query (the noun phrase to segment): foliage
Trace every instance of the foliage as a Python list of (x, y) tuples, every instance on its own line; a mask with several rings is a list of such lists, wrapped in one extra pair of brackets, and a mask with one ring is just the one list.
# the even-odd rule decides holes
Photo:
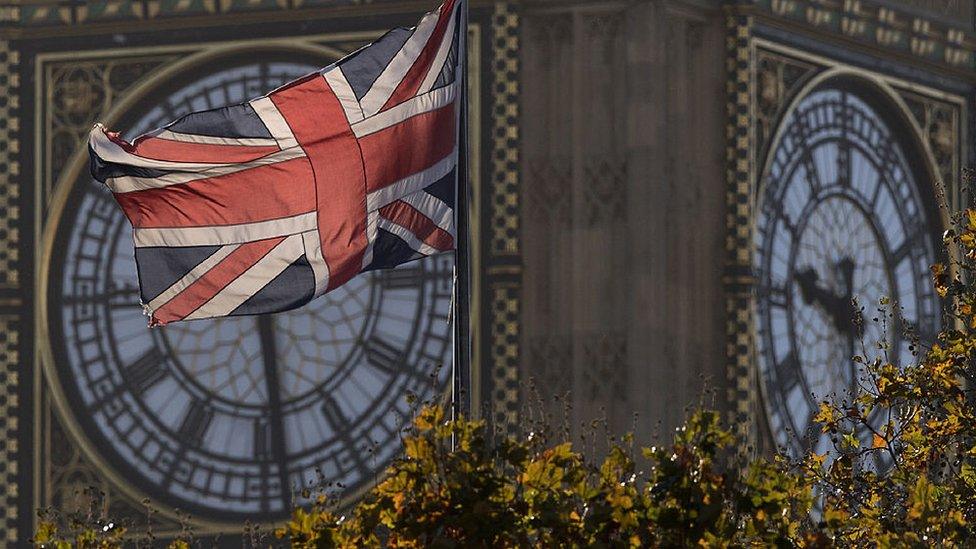
[[(51, 508), (42, 508), (37, 511), (38, 525), (31, 542), (36, 547), (59, 549), (117, 549), (133, 545), (138, 548), (149, 548), (158, 546), (151, 527), (152, 515), (156, 512), (148, 500), (143, 500), (148, 527), (142, 536), (136, 538), (129, 534), (125, 525), (106, 516), (105, 494), (94, 487), (87, 487), (78, 495), (84, 503), (80, 508), (68, 511)], [(181, 533), (166, 545), (166, 549), (190, 549), (193, 543), (193, 531), (189, 524), (189, 516), (183, 513), (178, 513), (181, 525)]]
[(506, 437), (492, 446), (483, 421), (445, 419), (443, 409), (434, 406), (421, 409), (405, 438), (406, 454), (391, 467), (387, 476), (348, 517), (337, 516), (327, 498), (320, 499), (310, 510), (299, 509), (277, 535), (302, 548), (383, 546), (392, 547), (504, 547), (551, 546), (621, 547), (767, 544), (786, 543), (799, 535), (799, 526), (813, 504), (808, 488), (800, 478), (783, 471), (776, 463), (758, 462), (743, 476), (720, 465), (735, 439), (720, 426), (718, 412), (696, 411), (667, 447), (643, 449), (641, 458), (635, 458), (631, 437), (612, 446), (602, 463), (592, 465), (567, 442), (546, 448), (529, 437), (524, 441)]
[[(300, 548), (361, 547), (750, 547), (973, 546), (976, 542), (976, 413), (973, 390), (976, 366), (976, 209), (961, 213), (946, 234), (947, 262), (932, 267), (936, 290), (946, 303), (944, 328), (930, 348), (912, 337), (913, 364), (898, 364), (886, 334), (878, 342), (862, 342), (861, 352), (851, 359), (860, 366), (857, 393), (826, 397), (816, 416), (831, 444), (829, 451), (801, 456), (776, 455), (741, 464), (736, 456), (741, 443), (721, 423), (718, 412), (696, 410), (666, 446), (637, 449), (631, 436), (610, 443), (603, 461), (593, 462), (566, 440), (553, 444), (544, 428), (521, 438), (499, 436), (482, 421), (446, 417), (444, 408), (432, 404), (422, 408), (403, 433), (405, 452), (356, 506), (343, 515), (331, 494), (304, 494), (312, 503), (294, 510), (290, 520), (275, 532), (279, 541)], [(90, 513), (86, 517), (55, 520), (43, 514), (33, 542), (40, 547), (120, 547), (125, 532)], [(882, 325), (884, 334), (906, 328), (897, 304), (882, 298), (872, 319)], [(193, 541), (189, 535), (170, 547), (188, 547)], [(864, 322), (862, 306), (855, 322)]]

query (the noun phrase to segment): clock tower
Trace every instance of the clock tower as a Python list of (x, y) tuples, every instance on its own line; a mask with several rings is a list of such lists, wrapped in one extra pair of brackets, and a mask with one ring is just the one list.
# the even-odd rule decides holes
[[(603, 417), (613, 434), (635, 429), (641, 443), (682, 423), (688, 406), (717, 406), (746, 440), (745, 452), (817, 449), (821, 441), (808, 435), (815, 398), (854, 383), (848, 356), (858, 340), (880, 337), (874, 326), (851, 323), (851, 297), (867, 305), (886, 295), (903, 310), (888, 343), (899, 358), (908, 351), (902, 328), (928, 338), (940, 328), (939, 304), (931, 291), (926, 268), (939, 258), (946, 211), (965, 206), (960, 177), (976, 160), (976, 14), (969, 0), (470, 0), (469, 152), (472, 374), (464, 389), (474, 411), (503, 431), (516, 432), (540, 411), (567, 421), (575, 441)], [(33, 531), (36, 507), (73, 508), (89, 485), (105, 493), (108, 513), (141, 525), (146, 497), (159, 509), (154, 530), (162, 538), (180, 530), (179, 508), (191, 512), (195, 533), (238, 545), (244, 522), (282, 519), (297, 487), (320, 478), (342, 483), (345, 503), (353, 503), (399, 450), (398, 426), (418, 399), (450, 398), (451, 255), (364, 277), (302, 309), (270, 317), (226, 319), (148, 330), (137, 303), (131, 245), (121, 213), (86, 171), (85, 135), (98, 120), (133, 136), (181, 115), (250, 98), (359, 48), (393, 26), (414, 24), (437, 0), (169, 0), (15, 1), (0, 6), (0, 510), (0, 548), (23, 545)]]

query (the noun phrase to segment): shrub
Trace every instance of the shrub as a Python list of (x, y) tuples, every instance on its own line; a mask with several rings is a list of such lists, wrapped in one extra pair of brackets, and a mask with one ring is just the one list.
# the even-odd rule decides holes
[(567, 442), (544, 449), (529, 439), (503, 438), (499, 444), (489, 444), (484, 421), (446, 420), (443, 409), (434, 406), (421, 409), (405, 438), (405, 455), (391, 466), (385, 479), (346, 517), (338, 517), (325, 496), (308, 510), (298, 509), (277, 535), (290, 541), (294, 547), (512, 547), (547, 546), (626, 547), (712, 545), (739, 545), (749, 542), (779, 545), (797, 537), (812, 500), (803, 478), (785, 472), (774, 462), (756, 462), (742, 475), (721, 465), (735, 438), (719, 425), (719, 415), (713, 411), (696, 411), (667, 447), (646, 448), (636, 458), (631, 437), (612, 445), (604, 461), (592, 465)]

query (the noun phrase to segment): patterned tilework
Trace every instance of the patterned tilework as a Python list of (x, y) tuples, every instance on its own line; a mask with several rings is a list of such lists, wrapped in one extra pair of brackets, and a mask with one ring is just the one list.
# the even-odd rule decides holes
[(492, 124), (493, 149), (490, 163), (492, 176), (490, 211), (490, 232), (491, 253), (501, 255), (517, 255), (520, 251), (519, 228), (519, 189), (518, 108), (519, 32), (518, 15), (508, 3), (496, 4), (492, 22), (493, 73), (494, 77)]
[(516, 434), (518, 426), (519, 392), (518, 365), (520, 351), (519, 338), (520, 293), (517, 287), (494, 286), (491, 291), (490, 300), (490, 317), (489, 330), (491, 331), (490, 350), (493, 365), (491, 374), (493, 391), (492, 400), (492, 421), (497, 428), (509, 434)]
[(16, 70), (19, 63), (19, 53), (11, 49), (8, 41), (0, 41), (0, 288), (16, 288), (20, 282), (17, 222), (21, 216), (17, 203), (19, 199), (19, 189), (15, 182), (20, 170), (16, 156), (19, 152), (19, 142), (16, 135), (19, 131), (18, 100), (19, 77)]
[(752, 295), (751, 255), (752, 181), (754, 172), (752, 145), (755, 141), (752, 123), (754, 88), (752, 53), (750, 42), (751, 16), (729, 15), (727, 39), (728, 57), (727, 197), (727, 243), (728, 261), (725, 276), (727, 323), (726, 327), (730, 414), (729, 422), (752, 447), (755, 443), (755, 430), (756, 382), (752, 365)]
[(496, 427), (513, 434), (518, 426), (519, 391), (520, 331), (521, 301), (520, 276), (516, 265), (520, 252), (520, 221), (518, 91), (519, 15), (509, 3), (498, 3), (494, 7), (491, 23), (492, 80), (491, 99), (491, 155), (489, 164), (488, 216), (487, 231), (489, 263), (502, 262), (516, 269), (498, 278), (489, 275), (487, 282), (487, 351), (490, 374), (492, 418)]
[(0, 316), (0, 503), (0, 549), (17, 546), (20, 533), (18, 529), (19, 488), (18, 483), (18, 394), (18, 341), (19, 337), (16, 318), (12, 316)]
[[(0, 41), (0, 288), (15, 288), (19, 283), (17, 222), (20, 214), (18, 207), (19, 191), (15, 179), (19, 174), (19, 164), (16, 155), (20, 152), (17, 134), (19, 130), (18, 103), (19, 77), (17, 73), (19, 55), (7, 41)], [(20, 534), (18, 530), (20, 497), (18, 481), (18, 411), (19, 363), (17, 319), (12, 316), (0, 316), (0, 549), (16, 546)]]

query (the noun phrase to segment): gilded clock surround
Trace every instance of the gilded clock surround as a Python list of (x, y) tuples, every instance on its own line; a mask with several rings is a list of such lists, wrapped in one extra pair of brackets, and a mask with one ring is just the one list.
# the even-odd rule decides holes
[[(762, 384), (758, 376), (753, 317), (755, 313), (755, 280), (752, 273), (752, 237), (760, 183), (775, 149), (782, 123), (800, 100), (820, 83), (839, 76), (858, 78), (893, 105), (913, 134), (907, 138), (916, 143), (926, 171), (941, 187), (931, 190), (953, 210), (962, 206), (959, 187), (962, 167), (971, 160), (967, 149), (970, 105), (965, 96), (889, 74), (854, 65), (839, 56), (813, 54), (772, 36), (780, 36), (774, 32), (762, 32), (763, 24), (776, 28), (776, 22), (749, 10), (738, 13), (729, 12), (728, 64), (729, 78), (727, 177), (728, 190), (726, 287), (727, 341), (730, 410), (729, 420), (750, 443), (751, 452), (770, 447), (772, 438), (766, 423), (762, 402)], [(947, 65), (962, 65), (966, 61), (956, 56), (946, 60)], [(916, 53), (928, 63), (931, 58), (925, 50)], [(947, 211), (941, 210), (942, 224), (946, 222)]]
[[(918, 315), (915, 320), (920, 327), (919, 334), (925, 341), (933, 336), (939, 321), (938, 299), (931, 284), (928, 266), (939, 258), (941, 228), (946, 225), (945, 211), (936, 206), (941, 189), (931, 185), (941, 180), (935, 158), (927, 146), (915, 137), (924, 134), (908, 113), (908, 109), (901, 97), (884, 81), (867, 78), (855, 71), (845, 68), (836, 67), (822, 72), (811, 78), (797, 90), (795, 100), (784, 111), (778, 128), (769, 141), (770, 146), (762, 172), (763, 176), (756, 194), (764, 198), (757, 200), (757, 210), (754, 214), (754, 222), (757, 226), (756, 246), (763, 244), (771, 246), (776, 237), (770, 231), (773, 225), (784, 232), (776, 220), (777, 214), (769, 211), (779, 206), (764, 185), (783, 188), (796, 183), (795, 179), (774, 181), (766, 178), (777, 159), (798, 158), (816, 149), (803, 148), (807, 143), (797, 146), (795, 132), (789, 146), (791, 153), (782, 153), (777, 149), (788, 132), (807, 131), (820, 137), (811, 139), (822, 145), (831, 129), (840, 126), (836, 121), (821, 121), (810, 123), (807, 119), (812, 113), (821, 114), (830, 107), (810, 106), (808, 101), (817, 96), (835, 108), (841, 103), (848, 109), (857, 110), (857, 115), (867, 120), (873, 115), (879, 117), (871, 120), (870, 126), (856, 122), (844, 122), (845, 134), (841, 139), (845, 139), (849, 131), (851, 141), (846, 141), (839, 148), (856, 147), (855, 141), (872, 138), (868, 131), (891, 132), (891, 143), (886, 139), (879, 139), (882, 158), (909, 173), (903, 183), (908, 188), (919, 191), (918, 195), (909, 192), (910, 199), (899, 193), (899, 187), (889, 189), (899, 201), (918, 208), (917, 220), (927, 222), (921, 231), (918, 226), (897, 224), (898, 229), (906, 232), (905, 245), (906, 255), (925, 255), (924, 268), (914, 261), (899, 263), (893, 259), (882, 267), (874, 265), (873, 277), (864, 269), (869, 255), (875, 253), (879, 261), (886, 261), (893, 249), (885, 248), (897, 234), (892, 230), (886, 231), (882, 221), (871, 207), (865, 203), (859, 190), (845, 193), (842, 185), (823, 180), (819, 162), (816, 169), (822, 179), (820, 185), (829, 190), (816, 190), (808, 199), (810, 204), (821, 200), (810, 213), (811, 218), (837, 207), (846, 212), (845, 221), (851, 225), (843, 225), (852, 232), (841, 236), (822, 219), (814, 238), (828, 240), (820, 249), (822, 254), (849, 253), (843, 261), (849, 265), (851, 285), (846, 291), (853, 292), (865, 292), (868, 287), (899, 300)], [(757, 320), (753, 325), (754, 332), (760, 342), (765, 342), (765, 353), (760, 343), (756, 359), (764, 377), (790, 376), (785, 372), (781, 373), (771, 350), (775, 345), (770, 331), (776, 330), (776, 322), (769, 317), (772, 306), (763, 307), (759, 301), (772, 282), (768, 279), (763, 280), (762, 267), (757, 265), (756, 296), (755, 308), (752, 313)], [(796, 368), (797, 380), (810, 390), (815, 388), (807, 383), (818, 377), (817, 370), (822, 367), (831, 373), (821, 374), (821, 390), (836, 383), (850, 374), (853, 383), (853, 362), (834, 355), (834, 360), (822, 365), (803, 356), (806, 351), (816, 355), (815, 343), (809, 343), (805, 346), (791, 341), (789, 355), (796, 357), (800, 364)], [(786, 397), (776, 392), (786, 389), (760, 382), (759, 393), (765, 406), (765, 418), (770, 418), (770, 414), (783, 421), (804, 422), (807, 418), (794, 417), (796, 405), (785, 403)], [(791, 317), (793, 321), (784, 321), (792, 326), (795, 338), (810, 337), (819, 329), (818, 337), (832, 337), (823, 333), (823, 325), (818, 327), (816, 317), (799, 320), (803, 313), (798, 311), (805, 308), (803, 304), (809, 296), (803, 292), (811, 292), (809, 281), (805, 290), (800, 292), (805, 298), (801, 300), (793, 299), (792, 304), (781, 306), (778, 310)], [(771, 434), (781, 444), (791, 445), (797, 442), (792, 436), (816, 438), (816, 434), (806, 431), (816, 425), (811, 424), (803, 426), (794, 433), (792, 426)], [(793, 222), (797, 223), (797, 232), (790, 246), (801, 249), (812, 244), (809, 240), (804, 244), (804, 238), (810, 239), (811, 231), (805, 230), (806, 220), (794, 218)], [(880, 335), (880, 327), (869, 323), (864, 328), (865, 339), (870, 342)], [(845, 317), (832, 319), (835, 329), (844, 334), (843, 322), (850, 321), (851, 311), (836, 313)], [(880, 179), (878, 187), (895, 184), (878, 164), (874, 164)], [(859, 244), (853, 251), (845, 237), (855, 238), (860, 223)], [(907, 276), (895, 273), (896, 265), (911, 265)], [(808, 406), (809, 417), (813, 417), (816, 407), (815, 402), (805, 402), (802, 406)], [(821, 255), (816, 263), (807, 263), (807, 268), (832, 261)], [(787, 294), (796, 281), (787, 279), (779, 282), (785, 285)], [(915, 159), (921, 151), (921, 166), (915, 166), (909, 159)], [(890, 335), (895, 345), (904, 335), (900, 333)], [(855, 268), (859, 274), (859, 289), (854, 289)], [(763, 262), (768, 259), (756, 250), (757, 262)], [(824, 99), (824, 94), (838, 94), (839, 99)], [(795, 115), (802, 110), (804, 104), (809, 108), (806, 115)], [(848, 183), (855, 189), (859, 188), (857, 180), (853, 179)], [(815, 369), (808, 374), (801, 372), (807, 365)], [(899, 131), (904, 127), (913, 128), (907, 132), (907, 138)], [(881, 295), (872, 296), (861, 294), (862, 299), (875, 299)], [(820, 305), (830, 311), (830, 305), (825, 301), (820, 301)], [(860, 156), (864, 164), (871, 165), (868, 157)], [(831, 297), (819, 298), (830, 300), (836, 289), (826, 291)], [(894, 207), (904, 214), (906, 205)], [(905, 288), (915, 288), (910, 294), (904, 293)], [(878, 114), (886, 111), (893, 111), (893, 115)], [(797, 130), (798, 119), (804, 121), (799, 123), (803, 130)], [(902, 164), (896, 159), (908, 160), (908, 164)], [(926, 315), (924, 309), (931, 309), (932, 315)], [(829, 350), (842, 354), (838, 347)], [(769, 423), (771, 429), (774, 422), (770, 419), (763, 423)], [(797, 268), (799, 264), (791, 264), (788, 269)], [(806, 331), (802, 333), (801, 323), (805, 323)], [(852, 164), (856, 157), (844, 163)], [(777, 406), (777, 396), (783, 399)], [(857, 173), (852, 165), (851, 173)], [(764, 205), (761, 201), (773, 201)], [(843, 300), (849, 306), (849, 298)], [(807, 307), (818, 307), (807, 303)], [(816, 271), (810, 271), (816, 277)], [(821, 272), (832, 270), (828, 268)]]
[[(53, 461), (59, 458), (50, 438), (45, 452), (38, 444), (40, 469), (50, 476), (41, 479), (40, 494), (47, 499), (40, 502), (45, 505), (55, 503), (69, 508), (83, 479), (101, 486), (106, 494), (106, 505), (118, 508), (124, 516), (136, 514), (139, 502), (147, 496), (135, 488), (101, 457), (74, 417), (59, 381), (48, 332), (48, 298), (49, 272), (54, 240), (71, 187), (87, 167), (87, 151), (83, 144), (84, 134), (80, 124), (74, 128), (78, 134), (70, 157), (60, 172), (50, 171), (53, 180), (44, 181), (45, 171), (37, 171), (37, 197), (46, 196), (49, 200), (36, 200), (39, 211), (47, 203), (47, 208), (36, 216), (42, 247), (38, 266), (37, 321), (39, 370), (44, 372), (43, 383), (37, 383), (35, 402), (48, 401), (53, 408), (49, 410), (38, 410), (37, 418), (45, 417), (49, 429), (59, 429), (67, 433), (78, 450), (70, 449), (71, 457), (66, 466), (58, 468)], [(112, 59), (105, 60), (105, 52), (73, 52), (67, 55), (38, 55), (37, 70), (46, 72), (37, 81), (39, 86), (46, 85), (45, 95), (52, 98), (68, 93), (57, 88), (65, 82), (55, 77), (66, 69), (77, 71), (82, 66), (94, 74), (111, 74), (112, 69), (119, 66), (117, 58), (135, 58), (144, 63), (156, 63), (155, 67), (134, 80), (132, 85), (119, 90), (102, 88), (103, 107), (88, 115), (110, 125), (163, 82), (179, 74), (225, 56), (258, 51), (300, 51), (321, 59), (323, 66), (347, 53), (336, 47), (336, 43), (364, 43), (379, 33), (368, 32), (354, 35), (315, 37), (297, 40), (264, 41), (258, 46), (245, 42), (178, 46), (175, 50), (156, 57), (147, 56), (152, 50), (112, 50)], [(52, 138), (57, 136), (56, 118), (51, 115), (39, 118), (38, 136), (49, 136), (45, 153), (56, 148)], [(161, 506), (160, 533), (176, 527), (179, 519), (173, 511)], [(233, 525), (201, 520), (201, 531), (226, 531)], [(67, 82), (110, 82), (109, 77), (71, 80)], [(71, 92), (76, 97), (99, 93), (95, 89), (79, 94), (76, 85)]]

